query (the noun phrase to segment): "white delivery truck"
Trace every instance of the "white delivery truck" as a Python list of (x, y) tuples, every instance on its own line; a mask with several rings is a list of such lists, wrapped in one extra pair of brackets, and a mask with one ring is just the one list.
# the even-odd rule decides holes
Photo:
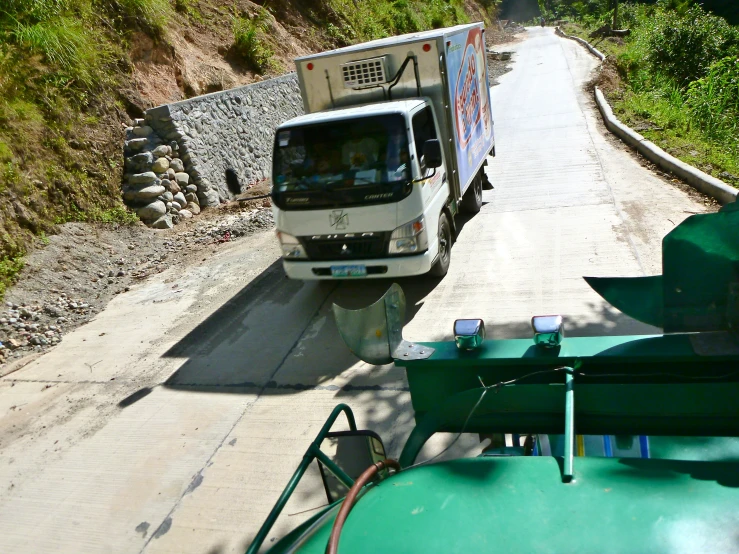
[(288, 121), (276, 129), (273, 158), (272, 196), (276, 227), (287, 275), (295, 279), (379, 278), (428, 274), (443, 276), (449, 267), (456, 215), (460, 208), (475, 214), (482, 206), (482, 187), (488, 183), (483, 169), (495, 149), (486, 60), (484, 26), (478, 23), (382, 39), (300, 58), (295, 60), (305, 114)]

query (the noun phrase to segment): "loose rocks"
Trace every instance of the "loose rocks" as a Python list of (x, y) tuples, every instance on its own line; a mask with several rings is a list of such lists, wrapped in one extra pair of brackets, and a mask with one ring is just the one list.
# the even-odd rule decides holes
[(166, 206), (164, 202), (158, 200), (138, 209), (137, 214), (142, 220), (147, 221), (152, 221), (156, 220), (161, 216), (163, 216), (166, 212)]
[(175, 202), (180, 205), (179, 206), (184, 208), (186, 206), (187, 202), (185, 195), (181, 193), (183, 192), (178, 192), (178, 193), (174, 195), (174, 202)]
[(134, 201), (140, 201), (144, 202), (152, 200), (165, 192), (164, 187), (159, 185), (150, 185), (139, 190), (133, 189), (128, 189), (124, 194), (124, 199)]
[(128, 180), (131, 185), (141, 184), (146, 185), (150, 184), (155, 182), (157, 178), (155, 173), (151, 171), (144, 173), (129, 175)]
[(150, 226), (157, 229), (171, 229), (173, 226), (172, 216), (166, 215), (159, 218), (153, 222)]
[(152, 171), (156, 173), (164, 173), (169, 168), (170, 164), (166, 157), (162, 157), (157, 159), (152, 166)]
[(180, 187), (184, 187), (187, 186), (190, 177), (188, 173), (180, 172), (175, 174), (175, 179), (177, 183)]
[(173, 158), (175, 159), (172, 159), (169, 165), (176, 173), (179, 172), (184, 172), (184, 166), (183, 161), (177, 158)]

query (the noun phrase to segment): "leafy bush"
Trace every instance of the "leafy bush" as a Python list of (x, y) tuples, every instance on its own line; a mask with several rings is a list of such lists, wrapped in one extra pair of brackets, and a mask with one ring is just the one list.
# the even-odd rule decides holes
[(272, 67), (274, 63), (272, 59), (274, 52), (265, 40), (265, 32), (269, 27), (269, 14), (265, 8), (261, 8), (259, 12), (253, 17), (240, 17), (234, 19), (233, 28), (233, 35), (234, 39), (233, 50), (255, 71), (262, 73)]
[(678, 157), (716, 176), (726, 172), (736, 174), (739, 166), (739, 32), (722, 19), (706, 13), (699, 7), (677, 0), (665, 0), (653, 5), (621, 5), (625, 25), (632, 29), (632, 34), (611, 58), (624, 80), (624, 87), (615, 98), (622, 117), (630, 124), (647, 124), (644, 134)]
[(708, 136), (721, 140), (732, 140), (736, 148), (739, 137), (739, 58), (733, 56), (724, 58), (710, 66), (706, 76), (691, 83), (688, 88), (687, 95), (688, 106), (695, 120)]
[(16, 280), (18, 274), (24, 266), (24, 261), (22, 257), (10, 258), (12, 257), (3, 257), (0, 261), (0, 298), (2, 298), (7, 290)]
[(328, 6), (349, 31), (342, 30), (343, 37), (353, 37), (353, 41), (360, 42), (400, 34), (451, 26), (469, 21), (464, 10), (463, 0), (361, 0), (328, 0)]
[(692, 6), (683, 17), (678, 12), (666, 10), (658, 10), (652, 17), (645, 20), (645, 28), (640, 31), (639, 35), (647, 61), (653, 70), (663, 72), (675, 79), (679, 85), (686, 86), (692, 81), (699, 79), (706, 75), (711, 65), (728, 54), (736, 54), (739, 50), (739, 31), (727, 23), (724, 19), (705, 13), (699, 6)]

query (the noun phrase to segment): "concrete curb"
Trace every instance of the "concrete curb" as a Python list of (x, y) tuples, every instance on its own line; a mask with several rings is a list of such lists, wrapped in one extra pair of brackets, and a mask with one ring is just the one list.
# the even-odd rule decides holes
[(739, 190), (673, 157), (616, 118), (611, 108), (600, 89), (595, 87), (595, 99), (607, 128), (624, 142), (633, 147), (645, 157), (659, 166), (680, 178), (699, 191), (714, 198), (723, 205), (736, 201)]
[(585, 40), (575, 36), (566, 35), (559, 27), (555, 27), (555, 34), (564, 38), (567, 38), (578, 42), (584, 46), (596, 57), (602, 62), (606, 59), (606, 56), (598, 50)]
[[(595, 86), (595, 99), (608, 130), (617, 136), (624, 142), (633, 147), (645, 157), (660, 167), (680, 178), (697, 190), (716, 199), (719, 203), (724, 204), (735, 202), (739, 195), (739, 190), (670, 155), (635, 131), (621, 122), (613, 113), (612, 109), (601, 91)], [(558, 36), (574, 40), (586, 47), (589, 51), (603, 62), (607, 57), (581, 38), (567, 35), (556, 26), (555, 32)]]

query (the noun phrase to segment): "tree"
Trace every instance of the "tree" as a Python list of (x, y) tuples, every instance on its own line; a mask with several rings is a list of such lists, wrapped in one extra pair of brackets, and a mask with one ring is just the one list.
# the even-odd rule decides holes
[(618, 29), (617, 18), (618, 18), (618, 14), (619, 0), (613, 0), (612, 4), (613, 8), (612, 29)]

